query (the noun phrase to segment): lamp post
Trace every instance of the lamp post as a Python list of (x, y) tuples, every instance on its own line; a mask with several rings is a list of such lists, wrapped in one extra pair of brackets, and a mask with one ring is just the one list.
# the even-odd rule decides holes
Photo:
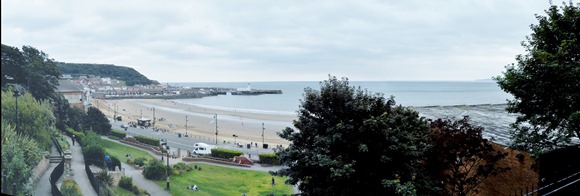
[(217, 119), (218, 121), (217, 116), (217, 115), (216, 113), (214, 117), (215, 119), (215, 127), (216, 131), (215, 129), (216, 140), (215, 141), (217, 145), (218, 143), (218, 128)]
[(236, 140), (238, 136), (235, 134), (233, 134), (234, 140), (234, 144), (237, 145), (236, 141), (238, 140)]
[(264, 144), (264, 132), (265, 128), (264, 127), (264, 123), (262, 123), (262, 136), (261, 134), (262, 138), (262, 144)]
[(170, 148), (167, 143), (167, 142), (161, 144), (166, 146), (167, 153), (166, 151), (167, 155), (167, 166), (166, 170), (167, 182), (167, 190), (170, 190), (170, 181), (168, 169), (169, 169), (169, 152)]
[(16, 113), (15, 120), (16, 120), (15, 123), (15, 128), (17, 135), (19, 131), (18, 128), (19, 123), (18, 110), (18, 97), (20, 96), (19, 91), (15, 90), (13, 95), (15, 98), (15, 115)]
[(185, 137), (188, 137), (187, 131), (187, 127), (188, 119), (187, 121), (188, 116), (186, 114), (185, 128), (186, 134), (185, 132)]
[(117, 106), (115, 102), (114, 105), (114, 109), (113, 107), (114, 111), (114, 122), (118, 121), (117, 120)]

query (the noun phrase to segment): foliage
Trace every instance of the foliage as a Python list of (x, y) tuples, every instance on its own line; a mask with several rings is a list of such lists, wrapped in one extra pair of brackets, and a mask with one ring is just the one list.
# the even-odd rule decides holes
[(277, 155), (275, 154), (259, 154), (259, 159), (261, 164), (267, 164), (276, 165), (280, 165), (280, 161)]
[(110, 176), (106, 170), (102, 170), (96, 174), (95, 177), (99, 183), (99, 184), (107, 186), (112, 186), (113, 184), (113, 180), (112, 176)]
[(71, 116), (70, 111), (70, 105), (68, 101), (62, 94), (58, 94), (55, 98), (52, 103), (53, 105), (53, 113), (56, 119), (55, 125), (57, 129), (62, 130), (64, 131), (69, 123), (71, 123), (71, 119), (69, 117), (75, 118), (77, 116)]
[(108, 64), (88, 64), (68, 63), (58, 62), (57, 65), (61, 72), (65, 74), (70, 74), (75, 76), (84, 75), (97, 75), (103, 77), (108, 77), (115, 78), (119, 80), (125, 81), (127, 86), (132, 86), (136, 84), (144, 85), (155, 84), (160, 84), (156, 81), (150, 80), (146, 77), (132, 68), (128, 67), (112, 65)]
[(70, 133), (75, 135), (75, 137), (77, 140), (81, 140), (85, 137), (85, 133), (83, 132), (75, 131), (75, 130), (71, 128), (67, 128), (66, 131)]
[(142, 157), (137, 157), (139, 158), (135, 158), (133, 162), (134, 164), (139, 166), (140, 167), (144, 166), (146, 161), (146, 158)]
[(110, 132), (112, 127), (109, 121), (105, 115), (105, 114), (101, 112), (101, 111), (93, 107), (89, 107), (87, 113), (89, 119), (89, 123), (92, 130), (97, 133), (101, 135), (108, 135)]
[(292, 122), (299, 132), (287, 127), (279, 136), (292, 142), (289, 147), (277, 153), (282, 164), (288, 166), (275, 174), (289, 176), (288, 183), (298, 186), (302, 193), (309, 195), (384, 195), (396, 194), (398, 187), (391, 183), (386, 183), (392, 180), (399, 180), (400, 184), (414, 188), (420, 194), (427, 190), (427, 178), (419, 178), (421, 171), (421, 161), (428, 146), (427, 138), (429, 129), (425, 120), (419, 117), (417, 112), (405, 108), (401, 106), (396, 106), (393, 98), (386, 99), (380, 94), (374, 94), (349, 86), (348, 79), (337, 80), (336, 77), (329, 77), (328, 81), (321, 82), (321, 87), (320, 91), (307, 88), (300, 106), (298, 120)]
[(115, 130), (112, 130), (110, 134), (111, 136), (119, 138), (124, 138), (126, 137), (126, 133), (124, 132), (119, 131)]
[(24, 86), (37, 100), (54, 99), (56, 95), (55, 90), (58, 83), (58, 79), (61, 75), (58, 68), (52, 59), (49, 59), (47, 54), (31, 46), (23, 46), (21, 51), (20, 49), (2, 44), (2, 88), (9, 82)]
[(580, 41), (580, 3), (574, 5), (571, 1), (568, 5), (564, 3), (563, 7), (551, 6), (546, 12), (547, 16), (535, 15), (540, 24), (531, 24), (532, 35), (526, 37), (526, 41), (521, 43), (528, 53), (516, 57), (517, 64), (508, 65), (502, 76), (494, 78), (502, 89), (514, 96), (514, 100), (509, 100), (507, 108), (508, 112), (521, 114), (512, 125), (513, 129), (511, 133), (513, 140), (513, 146), (519, 149), (531, 151), (535, 156), (547, 150), (571, 144), (571, 137), (580, 137), (580, 127), (578, 123), (574, 123), (574, 119), (579, 120), (580, 104)]
[(493, 146), (487, 140), (482, 138), (483, 127), (470, 125), (469, 122), (469, 117), (466, 116), (462, 119), (457, 121), (438, 119), (431, 123), (431, 128), (430, 139), (433, 146), (429, 154), (428, 165), (433, 177), (438, 181), (443, 182), (443, 195), (467, 195), (477, 192), (477, 186), (483, 182), (487, 177), (507, 171), (509, 168), (497, 167), (494, 165), (506, 156), (503, 152), (494, 150)]
[(65, 179), (64, 179), (60, 189), (60, 193), (61, 192), (63, 196), (82, 196), (82, 193), (79, 186), (73, 179), (67, 178)]
[[(2, 163), (2, 193), (13, 193), (12, 187), (20, 191), (26, 189), (26, 184), (28, 183), (28, 179), (32, 174), (33, 170), (39, 162), (42, 157), (37, 142), (30, 137), (25, 135), (17, 134), (11, 126), (2, 119), (2, 123), (1, 127), (2, 131), (2, 138), (3, 138), (1, 151)], [(12, 186), (13, 182), (16, 186)]]
[[(113, 169), (119, 169), (116, 171), (118, 171), (122, 168), (120, 160), (116, 157), (114, 156), (110, 156), (110, 157), (112, 161), (112, 165)], [(108, 152), (107, 154), (109, 154)]]
[(148, 179), (157, 180), (162, 180), (166, 178), (167, 174), (167, 168), (161, 160), (154, 159), (150, 159), (145, 166), (143, 172), (144, 177)]
[[(96, 133), (92, 131), (88, 131), (82, 139), (83, 141), (82, 143), (83, 147), (92, 146), (97, 146), (103, 148), (104, 146), (103, 142), (100, 136), (96, 134)], [(78, 137), (80, 136), (75, 136)]]
[(2, 91), (1, 94), (2, 119), (6, 122), (14, 126), (17, 132), (32, 137), (42, 149), (49, 149), (52, 145), (52, 141), (50, 137), (50, 132), (53, 131), (52, 123), (55, 119), (51, 110), (51, 107), (48, 101), (38, 101), (32, 97), (30, 93), (23, 93), (18, 98), (18, 114), (16, 117), (16, 100), (12, 91)]
[(159, 146), (160, 144), (160, 140), (158, 139), (148, 137), (140, 135), (136, 136), (135, 135), (135, 139), (142, 143), (151, 145), (155, 146)]
[(191, 169), (188, 165), (182, 162), (180, 162), (175, 164), (171, 167), (173, 167), (173, 171), (178, 173), (175, 175), (182, 175), (180, 174), (187, 172), (185, 171), (190, 171)]
[(104, 159), (105, 157), (105, 152), (103, 148), (99, 146), (94, 145), (91, 145), (83, 147), (83, 155), (85, 159), (85, 161), (90, 162), (90, 164), (93, 164), (100, 167), (105, 167)]
[(243, 154), (243, 152), (238, 150), (225, 149), (221, 148), (212, 148), (211, 151), (211, 156), (214, 157), (226, 159), (230, 159), (236, 156), (239, 156)]
[(132, 177), (122, 176), (119, 182), (118, 186), (125, 189), (130, 190), (132, 190), (133, 183), (132, 182)]
[(68, 109), (68, 118), (69, 119), (67, 123), (68, 126), (75, 130), (85, 131), (91, 129), (90, 124), (89, 118), (86, 112), (82, 109), (74, 107)]

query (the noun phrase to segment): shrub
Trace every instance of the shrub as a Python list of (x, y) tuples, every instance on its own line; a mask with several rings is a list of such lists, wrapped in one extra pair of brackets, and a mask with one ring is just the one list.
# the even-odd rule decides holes
[(100, 146), (91, 145), (89, 146), (83, 147), (83, 155), (85, 159), (86, 162), (89, 162), (89, 164), (93, 164), (100, 167), (104, 167), (105, 166), (104, 162), (105, 154), (105, 150)]
[(113, 184), (113, 180), (112, 176), (110, 176), (106, 170), (102, 170), (96, 174), (95, 177), (99, 183), (103, 185), (110, 186)]
[(280, 165), (280, 162), (277, 155), (275, 154), (260, 154), (259, 157), (260, 163), (263, 164)]
[(61, 192), (63, 196), (82, 196), (82, 193), (79, 186), (78, 185), (73, 179), (64, 179), (60, 189), (60, 193)]
[(158, 139), (148, 137), (144, 136), (140, 136), (142, 135), (138, 136), (135, 136), (135, 140), (136, 139), (140, 142), (146, 144), (152, 145), (155, 146), (159, 146), (160, 142), (160, 140)]
[(110, 156), (110, 157), (112, 161), (112, 166), (115, 170), (116, 166), (120, 171), (121, 167), (121, 163), (119, 159), (113, 156)]
[(122, 139), (126, 137), (126, 133), (125, 132), (117, 131), (118, 130), (113, 130), (110, 132), (110, 136), (116, 137)]
[(147, 163), (144, 168), (143, 173), (144, 177), (148, 179), (157, 180), (161, 180), (165, 179), (167, 170), (166, 166), (164, 166), (163, 162), (160, 160), (152, 159), (147, 162)]
[(243, 152), (238, 150), (233, 150), (218, 148), (215, 148), (211, 149), (211, 156), (225, 159), (230, 159), (236, 156), (239, 156), (243, 154)]
[(101, 136), (100, 136), (95, 133), (91, 131), (88, 131), (82, 139), (83, 140), (82, 145), (83, 147), (90, 146), (98, 146), (102, 148), (104, 146), (102, 142)]
[(139, 158), (135, 158), (133, 162), (135, 164), (139, 166), (140, 167), (144, 165), (145, 165), (146, 158), (142, 157), (137, 157)]
[(131, 191), (133, 186), (132, 181), (132, 177), (130, 177), (122, 176), (119, 182), (118, 186), (127, 190)]

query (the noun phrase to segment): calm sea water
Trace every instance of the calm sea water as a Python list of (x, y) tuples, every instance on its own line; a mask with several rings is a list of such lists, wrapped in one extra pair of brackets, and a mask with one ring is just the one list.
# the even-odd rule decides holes
[[(393, 95), (398, 105), (419, 107), (424, 106), (442, 106), (465, 105), (496, 104), (503, 104), (513, 97), (500, 89), (495, 82), (488, 81), (458, 82), (446, 82), (440, 81), (432, 82), (416, 81), (375, 81), (371, 82), (349, 81), (351, 86), (360, 87), (374, 93), (381, 93), (387, 97)], [(252, 89), (267, 90), (282, 90), (284, 94), (274, 95), (242, 96), (223, 95), (194, 99), (182, 99), (176, 101), (203, 107), (266, 113), (281, 113), (294, 114), (300, 105), (300, 101), (303, 97), (304, 89), (308, 87), (315, 89), (320, 89), (320, 82), (253, 82), (249, 83), (245, 82), (232, 82), (228, 83), (168, 83), (171, 85), (189, 87), (213, 87), (246, 88), (249, 84)]]

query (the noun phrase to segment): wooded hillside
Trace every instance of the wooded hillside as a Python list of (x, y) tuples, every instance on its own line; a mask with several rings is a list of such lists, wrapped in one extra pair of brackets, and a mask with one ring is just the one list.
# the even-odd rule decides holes
[(153, 84), (160, 84), (156, 81), (150, 80), (146, 77), (134, 69), (129, 67), (119, 66), (108, 64), (90, 64), (72, 63), (58, 62), (56, 63), (62, 74), (69, 74), (73, 76), (86, 75), (97, 75), (97, 76), (114, 78), (120, 80), (125, 81), (127, 86), (132, 86), (136, 84), (146, 85)]

